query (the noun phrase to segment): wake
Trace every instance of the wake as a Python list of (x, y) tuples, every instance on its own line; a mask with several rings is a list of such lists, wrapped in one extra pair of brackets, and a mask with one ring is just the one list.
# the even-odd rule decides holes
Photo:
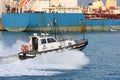
[[(22, 61), (18, 59), (18, 55), (14, 53), (13, 47), (14, 47), (15, 50), (15, 47), (13, 46), (12, 45), (10, 52), (9, 50), (10, 53), (0, 54), (4, 56), (0, 56), (0, 74), (1, 72), (0, 76), (14, 76), (31, 75), (41, 75), (48, 76), (56, 74), (60, 74), (64, 72), (61, 71), (64, 70), (79, 69), (88, 64), (89, 64), (89, 58), (85, 56), (86, 55), (82, 52), (77, 50), (67, 50), (55, 52), (50, 52), (36, 55), (36, 57), (32, 59), (30, 59), (22, 60)], [(18, 40), (14, 45), (17, 46), (15, 45), (20, 45), (21, 43), (25, 43), (27, 42), (23, 42)], [(16, 46), (16, 51), (17, 50), (19, 46), (17, 48)], [(10, 55), (7, 55), (8, 54)]]

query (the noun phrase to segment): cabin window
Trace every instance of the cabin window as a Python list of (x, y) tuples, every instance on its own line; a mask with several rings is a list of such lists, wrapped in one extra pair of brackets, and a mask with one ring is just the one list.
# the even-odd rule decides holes
[(46, 44), (46, 39), (41, 39), (41, 44)]
[(56, 40), (52, 38), (49, 38), (47, 39), (48, 43), (56, 42)]

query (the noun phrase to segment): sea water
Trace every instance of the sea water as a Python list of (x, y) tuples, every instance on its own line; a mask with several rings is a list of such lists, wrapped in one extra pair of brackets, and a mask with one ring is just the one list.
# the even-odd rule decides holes
[[(116, 32), (99, 32), (89, 33), (85, 33), (86, 37), (87, 38), (89, 42), (87, 46), (83, 51), (73, 50), (67, 50), (55, 52), (50, 52), (46, 54), (38, 55), (35, 58), (31, 59), (23, 60), (19, 60), (17, 55), (20, 50), (21, 45), (25, 44), (27, 45), (29, 40), (29, 36), (32, 35), (33, 32), (21, 32), (17, 33), (11, 32), (0, 32), (0, 80), (26, 80), (120, 80), (120, 41), (119, 43), (120, 37), (120, 32), (118, 31)], [(78, 40), (82, 38), (82, 33), (66, 33), (62, 35), (66, 38), (71, 38), (78, 39)]]

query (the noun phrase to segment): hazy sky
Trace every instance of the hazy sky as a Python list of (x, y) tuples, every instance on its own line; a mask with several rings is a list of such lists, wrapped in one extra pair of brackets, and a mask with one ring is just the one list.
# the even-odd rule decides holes
[[(79, 5), (81, 6), (83, 2), (84, 1), (84, 6), (87, 6), (88, 4), (94, 2), (92, 1), (96, 1), (94, 0), (78, 0)], [(120, 0), (117, 0), (117, 5), (119, 5), (120, 7)], [(106, 0), (101, 0), (105, 3)]]

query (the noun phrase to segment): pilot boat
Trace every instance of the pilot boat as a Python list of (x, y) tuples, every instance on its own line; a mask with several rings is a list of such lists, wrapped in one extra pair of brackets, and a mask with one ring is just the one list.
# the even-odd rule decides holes
[(86, 39), (76, 40), (70, 39), (66, 39), (58, 40), (53, 36), (49, 36), (49, 34), (45, 33), (41, 33), (41, 35), (39, 35), (36, 33), (34, 33), (31, 37), (30, 35), (30, 39), (28, 47), (27, 45), (22, 45), (21, 47), (21, 51), (22, 52), (18, 53), (19, 59), (23, 60), (25, 59), (32, 58), (36, 57), (36, 54), (40, 54), (49, 52), (54, 51), (62, 51), (66, 49), (71, 50), (69, 49), (74, 49), (83, 50), (86, 46), (88, 44), (88, 40)]

